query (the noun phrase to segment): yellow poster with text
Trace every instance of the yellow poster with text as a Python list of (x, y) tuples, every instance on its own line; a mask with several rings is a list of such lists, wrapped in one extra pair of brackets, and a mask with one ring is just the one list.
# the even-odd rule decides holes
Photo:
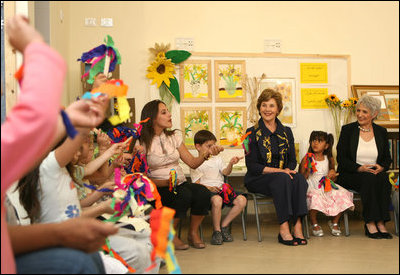
[(328, 83), (328, 67), (327, 63), (300, 63), (300, 69), (301, 83), (317, 83), (321, 84)]
[(326, 105), (325, 98), (327, 97), (328, 93), (328, 88), (301, 88), (301, 108), (304, 109), (320, 109), (327, 108), (327, 103)]

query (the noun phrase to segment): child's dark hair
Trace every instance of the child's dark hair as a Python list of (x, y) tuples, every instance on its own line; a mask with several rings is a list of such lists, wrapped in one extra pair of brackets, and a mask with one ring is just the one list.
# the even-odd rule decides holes
[(208, 141), (217, 141), (217, 140), (214, 134), (207, 130), (199, 130), (194, 136), (194, 144), (198, 144), (201, 145)]
[(16, 190), (19, 190), (19, 200), (21, 204), (27, 212), (27, 217), (21, 217), (24, 218), (30, 218), (31, 223), (34, 223), (39, 217), (41, 211), (39, 199), (38, 198), (39, 166), (37, 166), (22, 178), (18, 182)]
[[(41, 191), (37, 189), (40, 187), (39, 182), (39, 173), (40, 163), (18, 181), (18, 183), (15, 189), (19, 191), (19, 201), (26, 211), (28, 215), (27, 217), (30, 218), (31, 223), (33, 223), (39, 219), (41, 210), (40, 205), (38, 194)], [(53, 151), (57, 148), (62, 145), (65, 140), (66, 140), (67, 136), (64, 136), (60, 141), (51, 151)]]
[(334, 138), (332, 134), (329, 134), (323, 131), (312, 131), (311, 135), (310, 135), (308, 152), (314, 153), (311, 146), (312, 142), (312, 141), (316, 140), (320, 141), (324, 141), (328, 144), (328, 148), (322, 153), (325, 155), (327, 155), (328, 158), (333, 158), (332, 151), (334, 140)]

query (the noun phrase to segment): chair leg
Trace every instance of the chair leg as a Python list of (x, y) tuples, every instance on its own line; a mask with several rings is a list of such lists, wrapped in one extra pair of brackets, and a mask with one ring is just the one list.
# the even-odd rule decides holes
[(202, 241), (204, 242), (203, 233), (202, 226), (200, 223), (199, 228), (199, 232), (201, 240)]
[(253, 197), (255, 212), (256, 220), (258, 235), (258, 241), (260, 242), (262, 241), (261, 236), (261, 231), (260, 227), (259, 216), (257, 202), (257, 198), (255, 196)]
[(179, 239), (181, 239), (181, 235), (182, 223), (182, 219), (180, 219), (178, 225), (178, 235)]
[(350, 235), (349, 228), (348, 215), (347, 211), (344, 211), (343, 215), (344, 221), (345, 231), (345, 235), (346, 237)]
[(241, 216), (242, 222), (243, 236), (243, 240), (245, 241), (247, 240), (246, 229), (246, 223), (247, 205), (247, 203), (245, 207), (242, 211)]
[(308, 217), (306, 214), (302, 219), (302, 224), (303, 234), (307, 240), (308, 239), (310, 238), (309, 232), (308, 221)]
[(393, 211), (394, 219), (395, 229), (395, 233), (398, 237), (399, 233), (399, 223), (398, 218), (395, 211)]

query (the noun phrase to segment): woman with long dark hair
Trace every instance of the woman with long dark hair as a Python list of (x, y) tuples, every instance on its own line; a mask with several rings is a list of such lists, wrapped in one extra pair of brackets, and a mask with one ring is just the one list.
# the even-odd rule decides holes
[[(191, 168), (194, 169), (199, 166), (212, 155), (218, 154), (224, 148), (216, 145), (212, 146), (209, 151), (202, 155), (195, 157), (190, 153), (183, 142), (181, 133), (177, 130), (169, 130), (172, 126), (171, 114), (164, 103), (159, 100), (153, 100), (145, 105), (142, 110), (141, 116), (141, 120), (150, 119), (143, 126), (140, 139), (140, 145), (144, 146), (150, 171), (148, 175), (156, 185), (162, 199), (162, 204), (176, 210), (174, 221), (174, 225), (176, 228), (181, 218), (185, 217), (187, 210), (191, 207), (191, 218), (188, 239), (189, 244), (196, 248), (204, 248), (205, 246), (198, 234), (198, 230), (201, 223), (210, 208), (210, 202), (209, 193), (206, 187), (198, 184), (187, 183), (186, 178), (182, 169), (179, 164), (179, 158)], [(169, 181), (171, 168), (175, 170), (178, 184), (175, 192), (169, 190)], [(176, 235), (173, 241), (176, 249), (180, 250), (189, 249), (188, 245), (183, 243)]]

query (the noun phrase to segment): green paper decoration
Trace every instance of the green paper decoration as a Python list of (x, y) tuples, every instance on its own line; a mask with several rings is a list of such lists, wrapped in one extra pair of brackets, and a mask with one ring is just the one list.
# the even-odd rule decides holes
[(171, 62), (175, 64), (181, 63), (182, 62), (189, 58), (191, 55), (191, 53), (187, 51), (181, 50), (173, 50), (166, 52), (166, 54), (165, 55), (167, 59), (171, 59)]
[(164, 81), (160, 86), (159, 88), (160, 96), (161, 99), (165, 104), (168, 110), (171, 112), (173, 96), (172, 95), (168, 89), (168, 88)]
[(174, 96), (178, 103), (180, 103), (180, 100), (179, 85), (177, 80), (174, 76), (173, 80), (171, 77), (170, 80), (170, 86), (168, 88), (172, 95)]

